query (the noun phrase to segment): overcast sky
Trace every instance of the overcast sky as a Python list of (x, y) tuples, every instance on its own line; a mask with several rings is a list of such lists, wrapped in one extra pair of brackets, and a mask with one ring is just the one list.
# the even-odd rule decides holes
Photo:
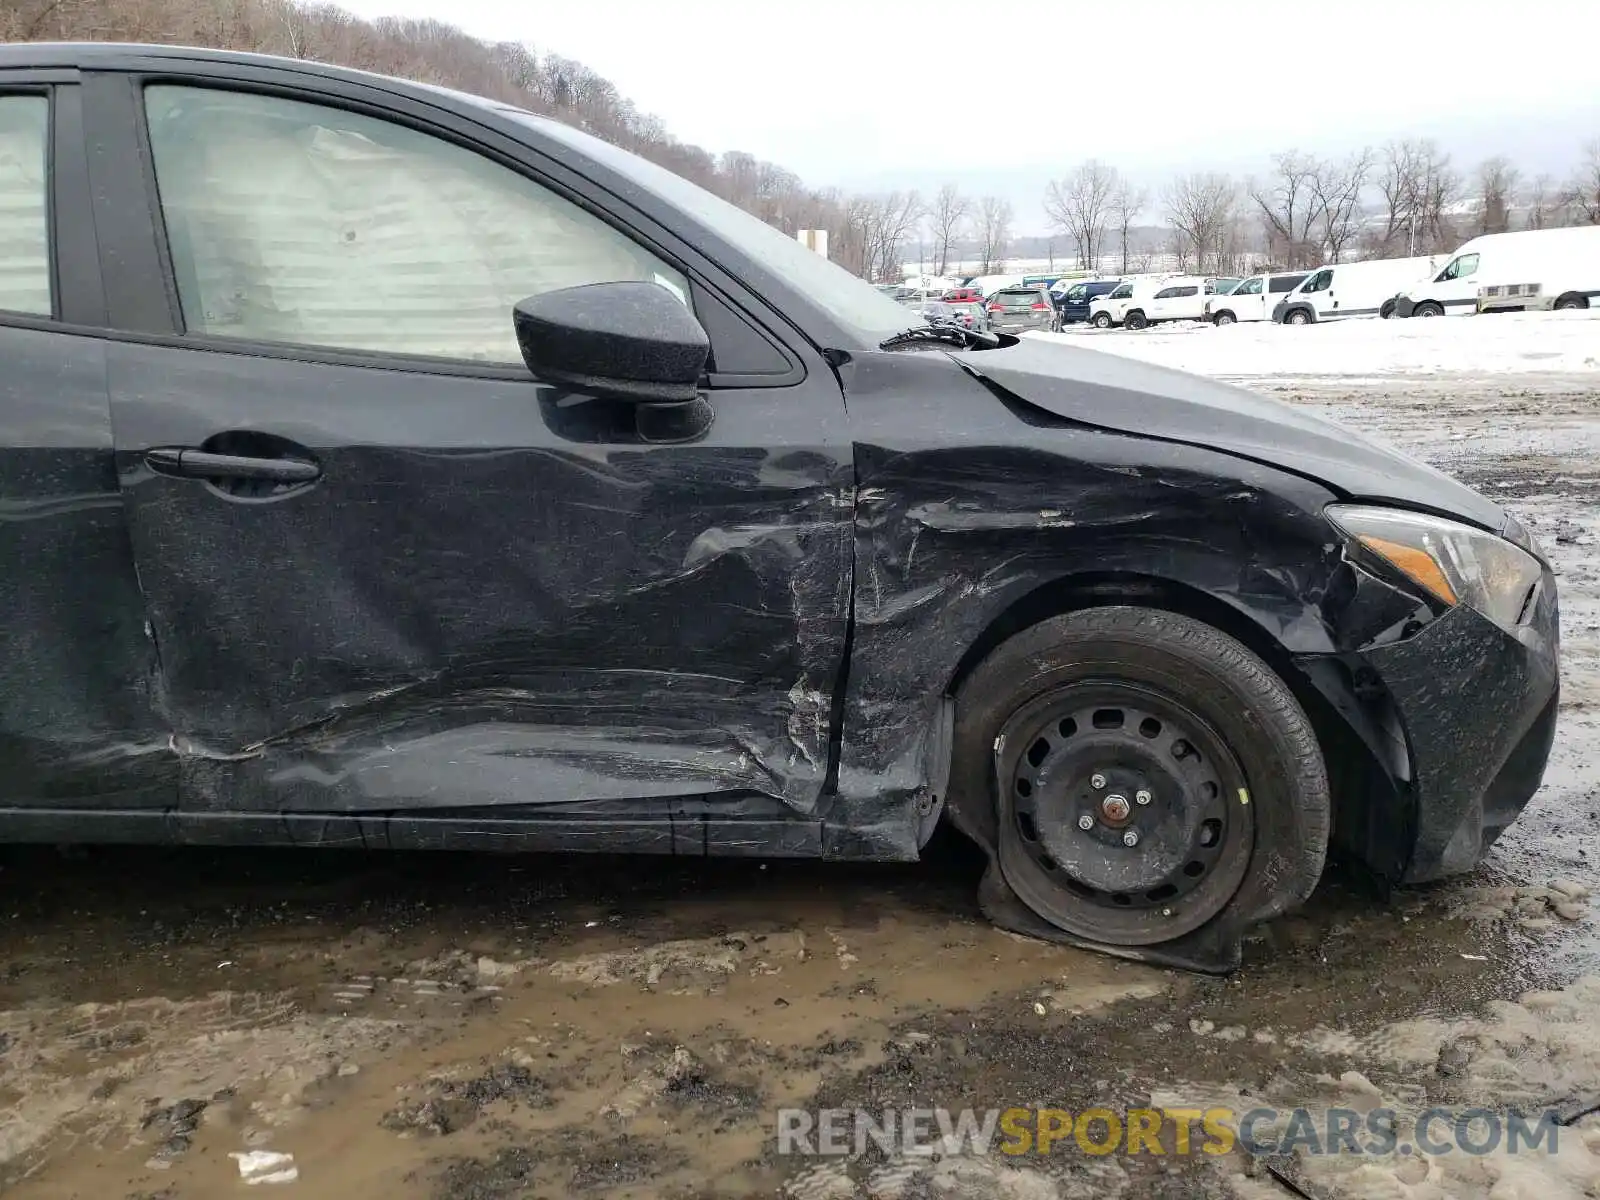
[(517, 41), (584, 62), (683, 139), (715, 152), (738, 148), (788, 167), (813, 184), (869, 189), (959, 182), (964, 189), (1005, 194), (1017, 207), (1017, 233), (1046, 232), (1038, 198), (1045, 182), (1086, 157), (1101, 157), (1151, 185), (1182, 169), (1259, 170), (1270, 151), (1294, 146), (1331, 153), (1404, 135), (1435, 136), (1464, 164), (1504, 151), (1533, 171), (1565, 172), (1584, 140), (1600, 136), (1600, 0), (1138, 0), (640, 0), (341, 0), (354, 13), (441, 18), (486, 39)]

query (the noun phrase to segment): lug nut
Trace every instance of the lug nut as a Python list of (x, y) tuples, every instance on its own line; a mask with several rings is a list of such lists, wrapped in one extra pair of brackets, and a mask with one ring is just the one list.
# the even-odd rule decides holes
[(1106, 777), (1102, 774), (1096, 773), (1091, 776), (1090, 783), (1092, 788), (1101, 789), (1105, 787), (1107, 782)]
[(1145, 789), (1140, 789), (1135, 794), (1135, 800), (1138, 805), (1145, 806), (1149, 804), (1152, 799), (1152, 795), (1150, 791)]
[(1081, 830), (1088, 831), (1094, 827), (1095, 822), (1093, 817), (1088, 814), (1083, 814), (1078, 820), (1078, 825)]
[(1135, 830), (1129, 829), (1123, 835), (1123, 844), (1127, 847), (1131, 848), (1136, 846), (1139, 841), (1139, 835)]

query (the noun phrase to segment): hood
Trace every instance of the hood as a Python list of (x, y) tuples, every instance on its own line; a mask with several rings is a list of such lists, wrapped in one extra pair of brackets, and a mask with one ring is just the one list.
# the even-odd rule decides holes
[(1499, 505), (1439, 471), (1345, 427), (1257, 393), (1187, 373), (1106, 353), (1025, 337), (1012, 347), (951, 354), (960, 366), (1023, 401), (1072, 422), (1114, 432), (1188, 444), (1242, 457), (1308, 477), (1351, 499), (1384, 502), (1455, 517), (1501, 533), (1508, 515)]

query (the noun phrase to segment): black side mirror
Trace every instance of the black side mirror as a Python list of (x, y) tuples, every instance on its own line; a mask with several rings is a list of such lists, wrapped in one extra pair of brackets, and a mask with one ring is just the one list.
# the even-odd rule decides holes
[(694, 400), (709, 357), (709, 340), (704, 329), (688, 308), (663, 286), (650, 282), (625, 281), (599, 283), (555, 290), (526, 298), (514, 307), (514, 324), (519, 346), (528, 368), (541, 379), (596, 395), (645, 403), (675, 403)]

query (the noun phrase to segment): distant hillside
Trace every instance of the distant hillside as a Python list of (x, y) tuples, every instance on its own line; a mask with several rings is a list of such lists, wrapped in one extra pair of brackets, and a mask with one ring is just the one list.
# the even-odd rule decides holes
[(658, 163), (791, 233), (801, 228), (828, 228), (832, 255), (848, 266), (856, 238), (844, 196), (808, 189), (791, 171), (734, 150), (718, 154), (675, 139), (657, 118), (641, 112), (610, 82), (581, 64), (552, 53), (540, 55), (520, 43), (479, 41), (443, 21), (398, 19), (363, 20), (330, 4), (305, 5), (288, 0), (0, 0), (0, 41), (121, 41), (191, 45), (274, 54), (354, 67), (480, 94), (559, 119)]

